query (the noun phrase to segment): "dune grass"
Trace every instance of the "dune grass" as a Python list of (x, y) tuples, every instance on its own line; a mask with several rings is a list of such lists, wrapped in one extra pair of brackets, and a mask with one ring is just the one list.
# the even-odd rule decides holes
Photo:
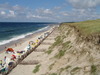
[(59, 59), (63, 56), (64, 56), (66, 51), (69, 46), (69, 45), (71, 42), (72, 41), (68, 41), (64, 43), (60, 43), (62, 44), (62, 50), (59, 51), (54, 57)]
[(60, 68), (59, 75), (61, 75), (61, 73), (65, 70), (67, 70), (72, 66), (68, 65), (64, 68)]
[(70, 45), (68, 45), (72, 42), (70, 41), (66, 41), (68, 42), (62, 43), (62, 45), (63, 49), (67, 49)]
[(59, 59), (63, 56), (65, 55), (66, 50), (60, 50), (59, 53), (54, 56), (54, 57)]
[(34, 68), (33, 73), (37, 73), (38, 72), (41, 65), (39, 64), (40, 65), (36, 65), (35, 70)]
[(63, 40), (61, 36), (57, 36), (55, 39), (55, 41), (50, 48), (51, 49), (52, 49), (56, 46), (58, 46), (63, 43)]
[(53, 63), (49, 66), (49, 70), (51, 70), (53, 67), (55, 63)]
[(50, 73), (52, 74), (48, 74), (51, 75), (57, 75), (57, 73)]
[(97, 67), (94, 65), (92, 65), (91, 68), (91, 74), (96, 75), (96, 73)]
[(49, 50), (44, 53), (47, 53), (48, 55), (51, 54), (53, 50), (49, 49)]
[(76, 67), (72, 69), (71, 72), (74, 72), (80, 69), (80, 67)]
[(61, 25), (69, 25), (74, 26), (78, 29), (79, 29), (80, 32), (86, 36), (92, 34), (96, 34), (100, 33), (100, 19), (96, 19), (98, 20), (90, 20), (81, 22), (73, 23), (64, 23)]

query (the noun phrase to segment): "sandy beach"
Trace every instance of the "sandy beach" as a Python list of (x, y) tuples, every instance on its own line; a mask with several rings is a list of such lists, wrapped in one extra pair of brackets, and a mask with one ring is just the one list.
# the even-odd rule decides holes
[[(8, 48), (13, 48), (15, 52), (16, 51), (21, 51), (25, 49), (25, 47), (27, 47), (29, 43), (29, 41), (34, 41), (35, 43), (37, 39), (40, 35), (44, 35), (44, 33), (48, 31), (53, 27), (50, 27), (49, 30), (44, 31), (37, 33), (31, 35), (26, 38), (18, 40), (17, 45), (13, 44), (15, 45), (13, 45), (12, 46), (13, 42), (10, 47), (9, 45)], [(7, 58), (11, 58), (12, 53), (8, 54), (5, 53), (5, 50), (4, 50), (0, 52), (0, 60), (2, 60), (4, 64), (4, 58), (6, 55)], [(15, 40), (14, 44), (16, 42)]]
[[(54, 40), (57, 35), (58, 34), (54, 34), (58, 32), (54, 31), (53, 32), (53, 33), (48, 36), (35, 50), (36, 51), (34, 51), (29, 55), (18, 65), (17, 66), (17, 67), (12, 70), (10, 74), (9, 72), (9, 75), (33, 75), (33, 70), (37, 64), (45, 64), (48, 59), (47, 57), (46, 59), (47, 55), (45, 52), (48, 51), (49, 47), (56, 41)], [(39, 75), (43, 72), (41, 70), (40, 74), (36, 74), (34, 75)], [(51, 64), (49, 63), (45, 65)], [(44, 69), (46, 69), (45, 67)]]

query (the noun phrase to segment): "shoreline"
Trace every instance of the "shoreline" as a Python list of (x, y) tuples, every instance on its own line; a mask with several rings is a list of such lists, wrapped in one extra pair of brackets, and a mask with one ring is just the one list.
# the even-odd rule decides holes
[[(42, 33), (43, 33), (43, 31), (41, 32), (34, 33), (30, 35), (29, 35), (24, 38), (19, 39), (14, 41), (11, 41), (11, 42), (0, 46), (0, 49), (2, 49), (0, 52), (0, 54), (6, 50), (8, 48), (13, 48), (17, 47), (21, 44), (22, 44), (26, 41), (27, 41), (33, 37), (34, 37)], [(17, 44), (17, 46), (14, 45)], [(2, 47), (3, 45), (3, 49)], [(44, 30), (44, 32), (45, 32), (45, 31)], [(6, 47), (6, 48), (5, 49), (5, 47)]]
[[(8, 53), (2, 52), (0, 55), (0, 59), (4, 61), (2, 61), (4, 65), (5, 61), (5, 57), (7, 57), (6, 60), (6, 65), (5, 63), (4, 67), (1, 68), (1, 73), (4, 74), (2, 73), (7, 74), (9, 74), (12, 69), (13, 69), (24, 59), (31, 53), (45, 40), (55, 29), (55, 27), (58, 27), (56, 25), (50, 26), (47, 30), (33, 34), (29, 36), (28, 37), (23, 39), (23, 41), (19, 41), (19, 43), (23, 43), (14, 47), (13, 46), (11, 47), (14, 51), (14, 53), (12, 53)], [(31, 47), (32, 48), (28, 49), (30, 42), (31, 41), (32, 41), (36, 43), (36, 44), (32, 46), (32, 45), (31, 43)], [(13, 67), (9, 67), (9, 65), (8, 65), (11, 61), (13, 63), (12, 66)], [(15, 60), (12, 60), (12, 58), (13, 54), (15, 55), (13, 56), (16, 56)], [(21, 53), (17, 53), (17, 51), (24, 51), (24, 53), (20, 54)], [(4, 71), (6, 72), (2, 72), (3, 69), (7, 68), (9, 69), (7, 70)], [(42, 35), (42, 39), (41, 37)], [(39, 39), (40, 37), (40, 41)]]
[[(36, 31), (31, 34), (26, 36), (23, 38), (21, 38), (17, 40), (12, 41), (3, 45), (0, 45), (0, 54), (4, 52), (7, 48), (14, 48), (19, 46), (25, 42), (35, 37), (35, 36), (39, 36), (39, 34), (41, 34), (45, 32), (51, 28), (53, 27), (51, 26), (49, 26), (49, 27), (41, 31)], [(17, 46), (15, 46), (16, 43)], [(53, 26), (55, 26), (54, 24)], [(5, 49), (5, 47), (6, 47), (6, 48)]]

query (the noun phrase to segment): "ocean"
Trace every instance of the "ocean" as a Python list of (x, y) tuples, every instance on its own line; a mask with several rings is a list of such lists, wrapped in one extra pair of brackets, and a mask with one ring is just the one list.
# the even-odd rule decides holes
[(11, 42), (19, 39), (24, 38), (27, 36), (32, 34), (38, 32), (48, 29), (51, 23), (26, 23), (22, 22), (24, 23), (10, 22), (1, 22), (0, 25), (0, 46)]

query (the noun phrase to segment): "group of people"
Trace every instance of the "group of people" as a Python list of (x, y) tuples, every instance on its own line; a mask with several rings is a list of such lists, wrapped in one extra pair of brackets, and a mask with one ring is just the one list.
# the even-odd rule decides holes
[(41, 41), (53, 31), (53, 29), (51, 30), (46, 32), (42, 35), (37, 38), (37, 40), (33, 41), (29, 41), (29, 43), (25, 48), (24, 50), (20, 51), (16, 51), (12, 48), (8, 48), (5, 53), (8, 55), (9, 53), (10, 55), (10, 57), (5, 56), (4, 59), (5, 60), (0, 60), (0, 73), (6, 73), (10, 70), (8, 69), (11, 68), (14, 64), (18, 64), (18, 60), (22, 58), (22, 56), (26, 55), (27, 53), (28, 52), (32, 50), (32, 48), (36, 47)]

